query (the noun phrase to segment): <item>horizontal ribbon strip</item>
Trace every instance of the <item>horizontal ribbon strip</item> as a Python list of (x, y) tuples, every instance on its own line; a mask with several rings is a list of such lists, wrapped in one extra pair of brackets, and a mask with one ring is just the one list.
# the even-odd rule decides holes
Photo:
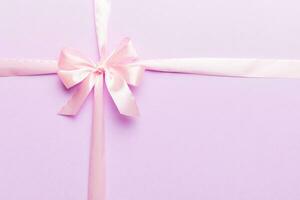
[[(181, 73), (187, 73), (203, 75), (216, 76), (243, 77), (256, 78), (254, 77), (265, 78), (300, 78), (300, 60), (290, 60), (268, 59), (231, 59), (223, 58), (225, 59), (217, 58), (185, 58), (181, 59), (163, 59), (141, 60), (127, 65), (132, 66), (144, 66), (145, 70), (162, 72)], [(12, 59), (0, 59), (0, 76), (24, 76), (33, 75), (54, 74), (58, 72), (58, 65), (56, 60), (34, 60), (24, 59), (20, 60)]]

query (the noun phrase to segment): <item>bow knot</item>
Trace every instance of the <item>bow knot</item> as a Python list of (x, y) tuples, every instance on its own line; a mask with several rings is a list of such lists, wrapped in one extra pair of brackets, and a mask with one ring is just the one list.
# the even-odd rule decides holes
[(95, 66), (94, 72), (97, 74), (101, 74), (105, 73), (105, 69), (104, 65), (100, 64), (99, 64)]
[(138, 109), (133, 95), (128, 85), (137, 86), (141, 80), (144, 70), (143, 66), (134, 65), (134, 62), (137, 61), (137, 54), (131, 42), (128, 38), (125, 38), (116, 50), (109, 56), (99, 63), (96, 63), (82, 55), (78, 51), (71, 49), (64, 49), (61, 53), (58, 65), (59, 66), (58, 75), (60, 79), (65, 86), (68, 89), (77, 85), (77, 90), (59, 113), (63, 115), (76, 115), (87, 96), (98, 82), (97, 79), (104, 77), (107, 88), (120, 113), (129, 116), (138, 116)]

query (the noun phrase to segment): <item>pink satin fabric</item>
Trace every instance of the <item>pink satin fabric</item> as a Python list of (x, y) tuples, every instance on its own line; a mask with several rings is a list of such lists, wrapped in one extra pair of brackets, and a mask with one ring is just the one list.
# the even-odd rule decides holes
[(25, 76), (30, 75), (57, 74), (66, 88), (77, 87), (77, 89), (73, 95), (69, 100), (62, 108), (59, 113), (63, 115), (76, 115), (89, 94), (93, 90), (94, 97), (93, 120), (90, 150), (89, 177), (88, 184), (88, 200), (106, 200), (105, 177), (105, 140), (104, 127), (103, 104), (103, 88), (104, 82), (110, 94), (120, 113), (129, 116), (136, 117), (139, 113), (134, 97), (128, 85), (137, 86), (141, 80), (144, 70), (149, 70), (163, 72), (188, 73), (218, 76), (245, 77), (280, 78), (300, 78), (300, 60), (280, 60), (246, 59), (198, 58), (178, 59), (169, 59), (137, 60), (137, 54), (130, 41), (127, 37), (120, 43), (119, 47), (109, 55), (107, 51), (107, 29), (110, 10), (110, 5), (109, 0), (95, 0), (95, 22), (100, 61), (96, 62), (89, 59), (76, 50), (70, 49), (64, 49), (61, 53), (58, 61), (48, 60), (29, 60), (7, 59), (0, 59), (0, 76)]

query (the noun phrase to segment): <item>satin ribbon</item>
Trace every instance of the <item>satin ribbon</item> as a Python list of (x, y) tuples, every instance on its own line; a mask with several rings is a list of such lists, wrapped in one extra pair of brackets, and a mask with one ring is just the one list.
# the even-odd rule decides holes
[(107, 29), (110, 10), (110, 4), (108, 0), (95, 0), (95, 19), (97, 39), (100, 61), (94, 62), (87, 58), (77, 51), (72, 49), (65, 49), (62, 51), (58, 62), (53, 60), (38, 60), (0, 59), (0, 76), (21, 76), (51, 74), (57, 74), (64, 85), (68, 88), (77, 86), (77, 90), (71, 98), (60, 111), (59, 113), (63, 115), (73, 115), (77, 114), (81, 106), (88, 95), (93, 89), (94, 93), (94, 98), (93, 119), (90, 152), (89, 174), (88, 187), (88, 200), (105, 200), (105, 142), (103, 108), (103, 87), (105, 82), (108, 90), (120, 113), (129, 116), (138, 116), (138, 109), (134, 98), (128, 85), (137, 86), (141, 80), (144, 69), (149, 70), (163, 72), (188, 73), (215, 76), (246, 77), (277, 78), (300, 78), (300, 60), (231, 59), (213, 58), (165, 59), (141, 60), (137, 60), (137, 55), (130, 40), (126, 38), (121, 42), (118, 48), (109, 55), (107, 51)]

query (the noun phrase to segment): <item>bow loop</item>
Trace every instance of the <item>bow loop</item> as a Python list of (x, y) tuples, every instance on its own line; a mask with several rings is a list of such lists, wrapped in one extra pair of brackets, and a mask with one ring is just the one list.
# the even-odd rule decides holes
[(61, 51), (61, 52), (58, 64), (60, 70), (73, 70), (87, 68), (93, 69), (97, 65), (91, 60), (84, 55), (79, 52), (79, 51), (69, 48), (66, 48)]
[(113, 67), (119, 67), (123, 65), (137, 61), (138, 57), (137, 53), (134, 47), (133, 46), (132, 41), (128, 38), (124, 38), (120, 43), (118, 46), (107, 59), (106, 62), (107, 65)]
[(106, 63), (110, 68), (114, 68), (118, 73), (129, 85), (138, 86), (143, 76), (143, 74), (145, 70), (143, 66), (137, 65), (130, 65), (133, 63), (137, 61), (138, 61), (138, 56), (136, 51), (134, 47), (133, 46), (132, 41), (128, 38), (124, 38), (116, 49), (107, 60)]
[(58, 75), (61, 80), (65, 86), (66, 88), (70, 88), (83, 81), (89, 74), (95, 70), (95, 64), (90, 60), (77, 51), (72, 49), (65, 49), (61, 52), (58, 64), (59, 69), (58, 71)]

